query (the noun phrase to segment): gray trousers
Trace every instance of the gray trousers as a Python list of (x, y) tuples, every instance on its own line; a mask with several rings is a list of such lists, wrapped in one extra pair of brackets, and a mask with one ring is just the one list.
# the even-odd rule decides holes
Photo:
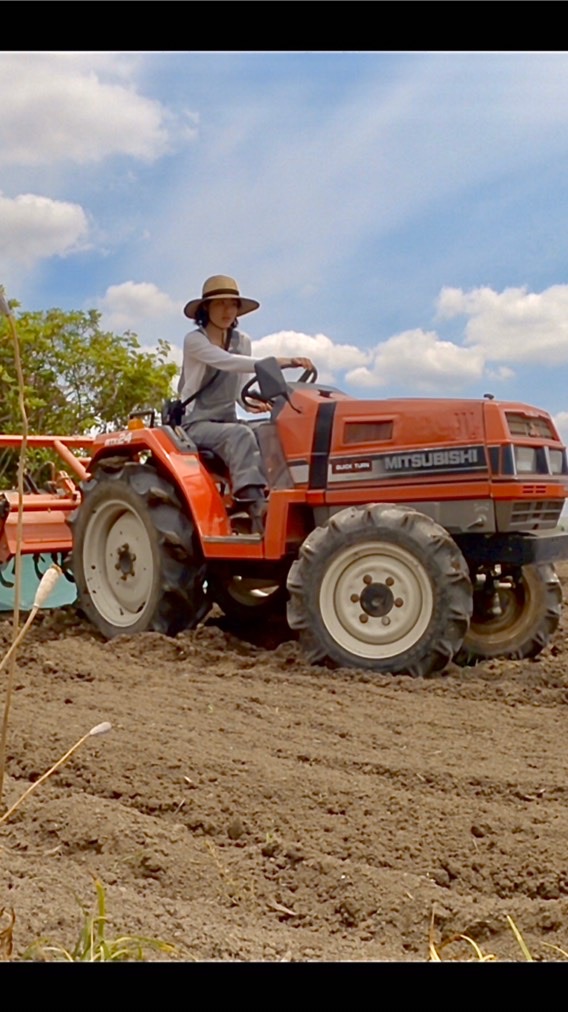
[(246, 422), (214, 422), (205, 420), (190, 422), (183, 426), (188, 435), (195, 443), (199, 449), (209, 449), (216, 453), (223, 461), (229, 470), (233, 494), (247, 485), (266, 487), (267, 480), (263, 469), (259, 446), (254, 432)]

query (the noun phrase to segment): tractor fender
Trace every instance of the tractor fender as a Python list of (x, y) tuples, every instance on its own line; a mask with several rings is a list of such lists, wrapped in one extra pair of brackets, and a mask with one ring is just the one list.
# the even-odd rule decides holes
[(230, 524), (223, 496), (215, 479), (201, 459), (194, 445), (190, 441), (182, 442), (169, 427), (158, 428), (141, 428), (102, 438), (91, 459), (90, 468), (92, 474), (98, 467), (105, 470), (122, 469), (127, 461), (140, 462), (140, 454), (151, 456), (152, 463), (160, 475), (175, 488), (193, 523), (200, 541), (207, 537), (229, 536), (231, 532)]

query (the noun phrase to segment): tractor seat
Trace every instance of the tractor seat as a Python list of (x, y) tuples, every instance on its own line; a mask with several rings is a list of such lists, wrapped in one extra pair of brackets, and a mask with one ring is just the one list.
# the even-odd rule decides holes
[(226, 465), (220, 457), (213, 451), (209, 449), (205, 449), (199, 450), (194, 442), (184, 429), (180, 426), (175, 426), (173, 430), (177, 439), (194, 452), (197, 452), (200, 460), (208, 470), (214, 474), (227, 475), (227, 470)]
[(173, 428), (176, 439), (198, 455), (199, 459), (214, 479), (219, 479), (226, 484), (229, 482), (229, 470), (220, 456), (216, 454), (213, 450), (204, 448), (199, 449), (185, 430), (180, 425)]
[(198, 453), (199, 458), (210, 473), (225, 476), (229, 473), (227, 467), (224, 461), (213, 451), (209, 449), (201, 449)]

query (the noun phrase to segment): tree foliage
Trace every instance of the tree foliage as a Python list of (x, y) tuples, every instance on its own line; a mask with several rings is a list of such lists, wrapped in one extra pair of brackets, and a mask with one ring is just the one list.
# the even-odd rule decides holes
[[(163, 400), (171, 395), (171, 383), (177, 367), (167, 360), (168, 348), (166, 341), (159, 341), (155, 352), (143, 351), (136, 335), (130, 331), (120, 335), (100, 329), (100, 312), (93, 310), (87, 312), (52, 310), (22, 313), (15, 316), (26, 388), (25, 395), (30, 434), (83, 434), (92, 430), (107, 431), (124, 427), (132, 409), (147, 407), (159, 408)], [(0, 322), (0, 431), (5, 432), (21, 432), (21, 419), (18, 407), (18, 392), (15, 374), (13, 344), (4, 317)]]
[[(18, 335), (25, 386), (24, 394), (30, 434), (81, 435), (92, 431), (101, 432), (124, 428), (133, 409), (159, 409), (164, 399), (171, 396), (171, 383), (178, 368), (167, 359), (169, 349), (166, 341), (159, 341), (155, 352), (143, 350), (136, 335), (130, 331), (119, 335), (100, 329), (100, 312), (64, 311), (57, 309), (16, 314), (16, 303), (11, 303)], [(22, 431), (12, 336), (5, 317), (0, 317), (0, 433), (17, 433)], [(0, 486), (12, 484), (15, 474), (14, 451), (0, 451)], [(28, 455), (31, 464), (40, 464), (48, 455), (43, 451)]]

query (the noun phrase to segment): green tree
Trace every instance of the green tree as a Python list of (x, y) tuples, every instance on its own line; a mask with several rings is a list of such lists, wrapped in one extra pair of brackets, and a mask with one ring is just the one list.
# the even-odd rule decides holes
[[(30, 429), (33, 433), (82, 434), (90, 430), (104, 431), (124, 427), (133, 408), (157, 406), (169, 395), (176, 366), (167, 360), (168, 344), (160, 340), (155, 352), (143, 351), (136, 335), (130, 331), (120, 335), (100, 329), (100, 313), (94, 310), (86, 312), (51, 309), (47, 311), (20, 314), (15, 316), (26, 387), (25, 393)], [(3, 432), (18, 432), (20, 426), (12, 345), (4, 318), (0, 323), (0, 381), (3, 391), (0, 407), (0, 425)]]
[[(155, 352), (143, 351), (136, 335), (130, 331), (120, 335), (100, 329), (100, 312), (64, 311), (55, 308), (45, 311), (16, 313), (16, 305), (12, 301), (26, 386), (25, 397), (30, 433), (66, 435), (108, 431), (124, 427), (132, 410), (147, 408), (159, 409), (163, 400), (171, 395), (172, 380), (177, 371), (175, 364), (167, 361), (168, 347), (166, 341), (159, 341)], [(18, 406), (18, 392), (15, 374), (13, 344), (5, 318), (0, 318), (0, 432), (17, 433), (21, 431), (21, 418)], [(0, 459), (0, 475), (12, 469), (6, 452), (3, 467)]]

